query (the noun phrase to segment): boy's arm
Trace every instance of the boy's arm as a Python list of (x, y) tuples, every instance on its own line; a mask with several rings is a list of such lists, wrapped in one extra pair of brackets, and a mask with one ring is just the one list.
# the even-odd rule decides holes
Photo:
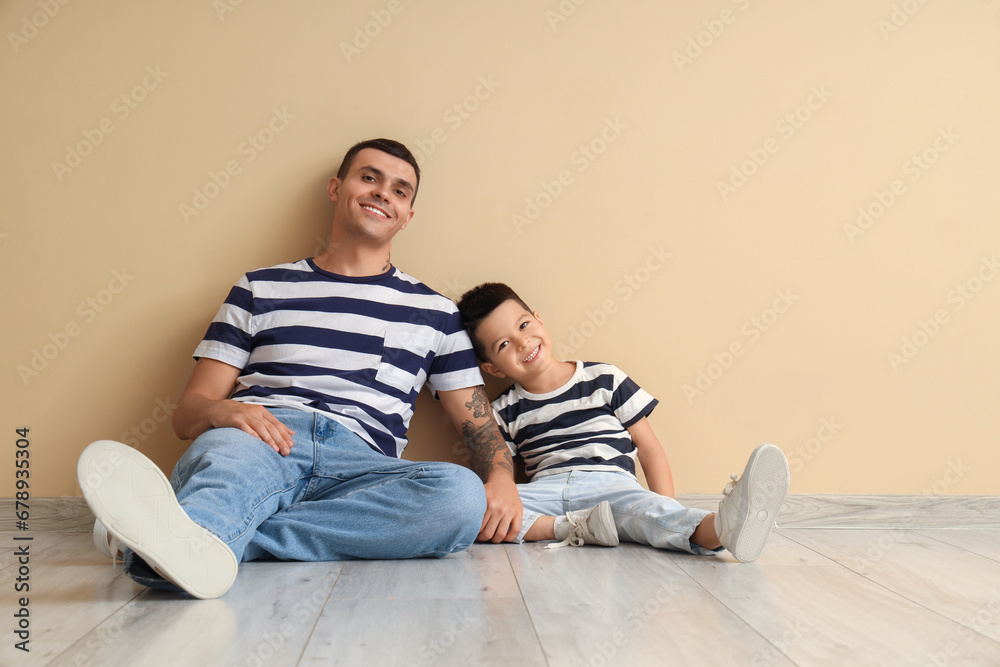
[(172, 425), (176, 435), (183, 440), (194, 439), (211, 428), (234, 427), (260, 439), (277, 452), (287, 456), (292, 444), (291, 437), (292, 431), (279, 421), (263, 406), (228, 400), (236, 384), (241, 370), (222, 362), (207, 358), (200, 358), (197, 362), (188, 382), (179, 399), (172, 417)]
[(438, 392), (438, 396), (446, 412), (463, 438), (471, 453), (470, 467), (483, 479), (486, 492), (487, 508), (478, 540), (499, 543), (507, 539), (513, 539), (520, 532), (523, 509), (514, 480), (513, 462), (508, 448), (495, 421), (484, 387), (480, 386)]
[(643, 470), (649, 489), (661, 495), (674, 497), (675, 493), (671, 469), (668, 459), (664, 450), (647, 419), (643, 417), (637, 422), (630, 426), (628, 430), (637, 449), (638, 458)]

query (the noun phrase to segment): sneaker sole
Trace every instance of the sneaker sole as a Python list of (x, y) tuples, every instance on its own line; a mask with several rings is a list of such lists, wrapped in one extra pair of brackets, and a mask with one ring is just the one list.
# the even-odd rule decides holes
[(179, 504), (168, 480), (155, 464), (135, 449), (114, 441), (97, 441), (88, 446), (80, 456), (77, 468), (78, 479), (86, 501), (107, 532), (119, 541), (120, 546), (130, 548), (165, 577), (195, 597), (205, 599), (220, 597), (230, 588), (237, 574), (238, 563), (231, 549), (219, 538), (190, 519)]
[(782, 451), (774, 445), (764, 444), (755, 449), (748, 461), (740, 482), (744, 487), (748, 502), (740, 517), (741, 525), (736, 543), (730, 552), (738, 561), (749, 562), (757, 559), (763, 550), (771, 530), (781, 509), (789, 487), (790, 475), (787, 461)]

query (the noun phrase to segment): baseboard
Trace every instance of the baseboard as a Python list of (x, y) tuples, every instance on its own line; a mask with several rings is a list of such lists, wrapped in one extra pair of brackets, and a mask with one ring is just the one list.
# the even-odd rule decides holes
[[(1000, 529), (1000, 496), (852, 494), (791, 494), (786, 499), (778, 519), (778, 526), (788, 528), (889, 529)], [(685, 505), (715, 511), (722, 494), (680, 494), (677, 499)]]
[[(918, 529), (936, 528), (955, 529), (1000, 529), (1000, 496), (837, 494), (791, 494), (786, 500), (778, 520), (779, 526), (787, 528)], [(28, 526), (29, 531), (90, 532), (95, 518), (81, 497), (33, 498), (30, 502)], [(721, 497), (717, 494), (680, 494), (678, 499), (686, 506), (714, 511)], [(0, 497), (0, 531), (16, 531), (15, 499)]]

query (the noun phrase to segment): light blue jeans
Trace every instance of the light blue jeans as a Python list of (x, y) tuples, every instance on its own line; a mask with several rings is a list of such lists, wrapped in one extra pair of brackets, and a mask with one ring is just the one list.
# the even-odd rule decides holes
[(716, 552), (690, 542), (691, 535), (704, 518), (712, 513), (701, 509), (686, 508), (673, 498), (662, 496), (646, 489), (625, 472), (603, 471), (572, 471), (537, 477), (527, 484), (518, 484), (518, 490), (524, 509), (521, 531), (516, 541), (521, 542), (528, 529), (541, 515), (560, 516), (568, 512), (588, 509), (605, 500), (609, 502), (620, 539), (664, 549), (689, 552), (702, 555)]
[[(170, 479), (178, 500), (191, 519), (227, 542), (240, 562), (261, 559), (311, 561), (439, 557), (467, 548), (478, 535), (486, 508), (484, 487), (477, 475), (467, 468), (444, 462), (412, 462), (384, 456), (339, 423), (320, 414), (292, 409), (271, 409), (272, 413), (295, 433), (290, 455), (283, 457), (255, 437), (234, 428), (211, 429), (197, 438), (177, 463)], [(141, 584), (171, 589), (141, 561), (130, 552), (125, 555), (126, 573)]]

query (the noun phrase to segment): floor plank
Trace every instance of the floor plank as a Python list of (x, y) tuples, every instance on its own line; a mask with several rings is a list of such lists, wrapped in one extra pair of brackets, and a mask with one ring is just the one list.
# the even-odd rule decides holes
[[(676, 664), (751, 664), (754, 659), (770, 653), (771, 645), (682, 571), (665, 552), (634, 544), (623, 544), (616, 548), (589, 547), (548, 550), (541, 545), (506, 546), (549, 665), (663, 665), (668, 658)], [(792, 665), (788, 660), (776, 655), (772, 665)], [(687, 555), (678, 558), (706, 558)]]
[(916, 531), (920, 534), (934, 539), (972, 552), (1000, 563), (1000, 530), (964, 530), (942, 529), (940, 530), (926, 530)]
[(271, 667), (294, 667), (298, 662), (315, 623), (343, 566), (339, 563), (242, 563), (235, 583), (226, 595), (217, 600), (195, 600), (186, 595), (147, 590), (50, 663), (50, 667), (89, 665), (155, 665), (159, 666), (222, 665), (267, 665)]
[(794, 540), (820, 552), (855, 572), (976, 632), (1000, 642), (1000, 566), (996, 561), (955, 546), (932, 539), (913, 531), (871, 530), (804, 530), (795, 532)]
[(501, 546), (477, 544), (464, 551), (441, 558), (414, 559), (395, 561), (348, 561), (331, 596), (333, 600), (351, 598), (374, 599), (414, 599), (508, 597), (520, 597), (520, 592), (508, 559)]
[[(1000, 645), (842, 566), (816, 565), (810, 562), (795, 566), (773, 564), (784, 550), (798, 550), (802, 545), (794, 546), (804, 534), (803, 545), (814, 548), (813, 536), (829, 532), (831, 540), (844, 531), (782, 530), (774, 534), (763, 557), (756, 563), (738, 564), (722, 559), (682, 560), (677, 564), (798, 665), (926, 665), (934, 656), (943, 655), (951, 666), (998, 664)], [(813, 549), (821, 557), (829, 557), (820, 549)]]
[[(121, 564), (113, 567), (111, 561), (98, 553), (94, 548), (91, 535), (50, 533), (37, 542), (51, 545), (36, 553), (31, 549), (28, 598), (30, 619), (30, 654), (16, 650), (10, 640), (0, 644), (0, 665), (44, 665), (77, 641), (92, 632), (102, 621), (116, 613), (144, 589), (126, 577)], [(19, 567), (13, 564), (0, 571), (0, 590), (6, 591), (0, 602), (0, 618), (12, 620), (19, 598), (13, 593)], [(5, 636), (14, 628), (3, 627)]]
[(466, 551), (443, 558), (399, 561), (348, 561), (318, 622), (300, 664), (345, 665), (403, 664), (422, 665), (545, 665), (544, 660), (504, 549), (493, 545), (475, 545)]
[(531, 621), (520, 599), (510, 598), (366, 599), (349, 598), (330, 601), (317, 624), (300, 664), (365, 666), (370, 665), (545, 665), (540, 647), (533, 636)]

